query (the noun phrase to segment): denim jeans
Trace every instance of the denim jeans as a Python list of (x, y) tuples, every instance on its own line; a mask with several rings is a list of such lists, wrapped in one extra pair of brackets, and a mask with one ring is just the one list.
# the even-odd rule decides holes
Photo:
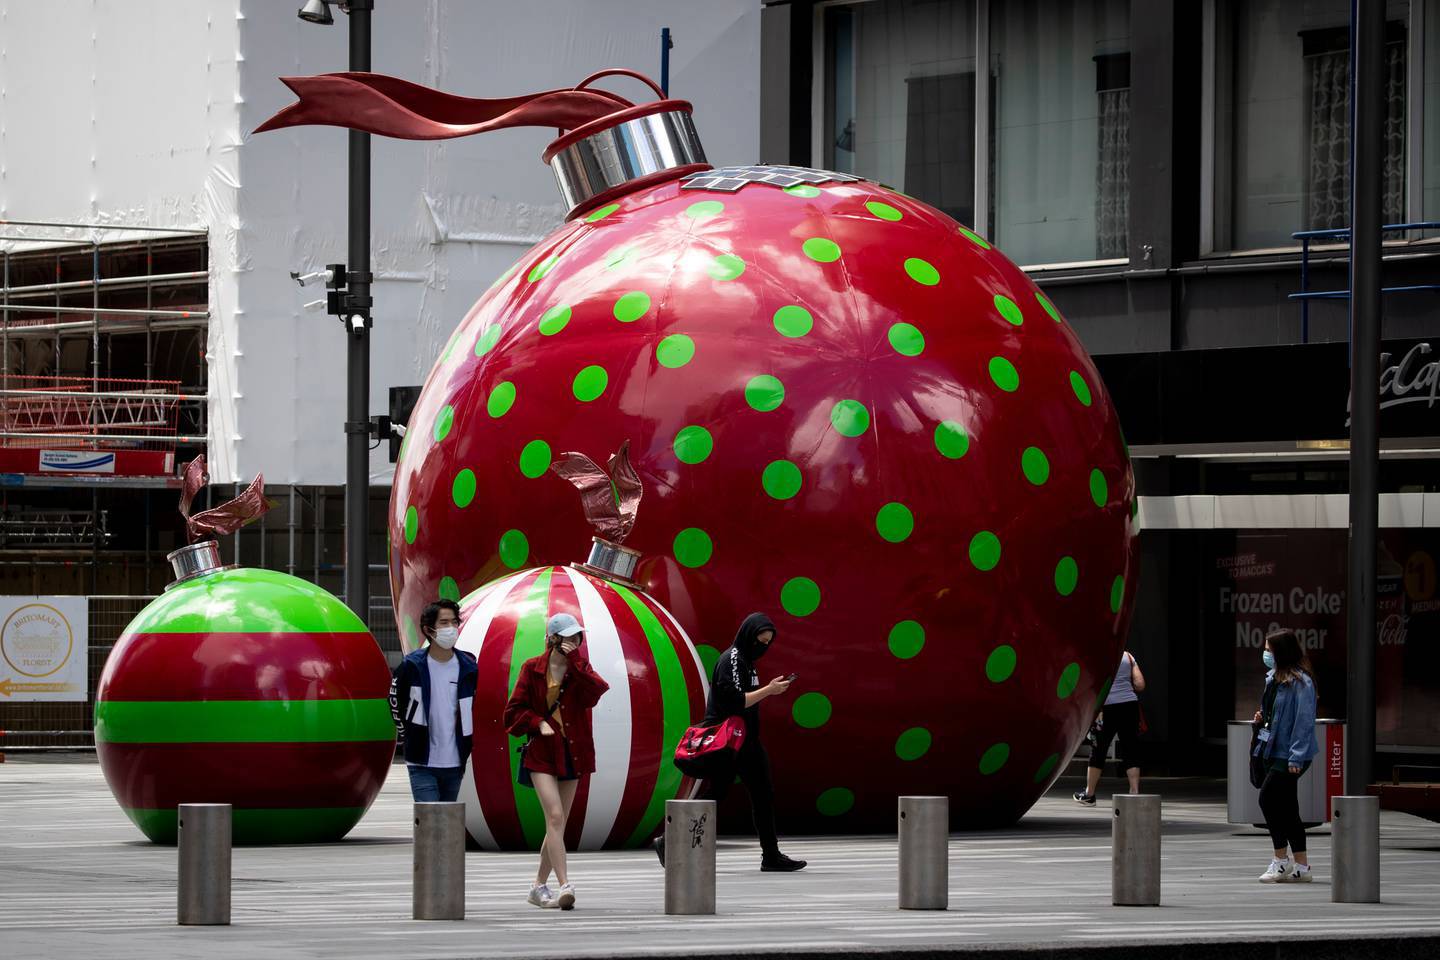
[(440, 768), (424, 766), (408, 765), (407, 769), (411, 783), (413, 799), (418, 802), (454, 801), (458, 798), (458, 794), (462, 779), (463, 767)]

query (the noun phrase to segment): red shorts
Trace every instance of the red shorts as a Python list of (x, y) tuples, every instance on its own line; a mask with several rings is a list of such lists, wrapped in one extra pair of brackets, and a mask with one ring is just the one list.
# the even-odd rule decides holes
[(562, 735), (553, 734), (549, 736), (537, 735), (530, 740), (524, 756), (524, 766), (527, 771), (550, 774), (560, 780), (578, 780), (568, 742)]

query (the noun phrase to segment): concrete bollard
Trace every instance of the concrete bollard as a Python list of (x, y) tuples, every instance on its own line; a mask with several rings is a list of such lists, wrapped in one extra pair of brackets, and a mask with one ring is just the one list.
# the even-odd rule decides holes
[(231, 804), (202, 803), (178, 805), (178, 874), (177, 925), (229, 925), (231, 920), (232, 810)]
[(465, 916), (465, 849), (464, 802), (418, 802), (414, 804), (413, 881), (413, 918), (417, 920), (463, 920)]
[(666, 915), (713, 915), (716, 911), (716, 805), (714, 801), (698, 800), (667, 800), (665, 807), (665, 879), (664, 910)]
[(903, 796), (898, 798), (899, 872), (899, 888), (898, 903), (900, 909), (927, 910), (944, 910), (948, 908), (948, 796)]
[(1332, 798), (1332, 868), (1331, 901), (1338, 903), (1380, 903), (1379, 798), (1374, 796), (1337, 796)]
[(1112, 824), (1112, 904), (1117, 905), (1158, 906), (1160, 902), (1161, 880), (1161, 799), (1160, 795), (1118, 794), (1113, 797), (1114, 813)]

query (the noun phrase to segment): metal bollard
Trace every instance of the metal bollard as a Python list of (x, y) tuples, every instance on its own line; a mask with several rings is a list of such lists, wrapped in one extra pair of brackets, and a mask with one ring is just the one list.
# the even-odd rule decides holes
[(1379, 798), (1374, 796), (1337, 796), (1332, 798), (1332, 866), (1331, 901), (1338, 903), (1379, 903), (1380, 896)]
[(899, 909), (944, 910), (948, 908), (948, 796), (903, 796), (898, 798), (899, 870)]
[(413, 918), (417, 920), (463, 920), (465, 915), (465, 847), (464, 802), (418, 802), (414, 804), (413, 881)]
[(713, 915), (716, 911), (716, 803), (708, 800), (667, 800), (665, 807), (665, 873), (664, 912), (668, 915)]
[(178, 874), (177, 925), (228, 925), (231, 921), (232, 808), (230, 804), (203, 803), (178, 805)]
[(1118, 794), (1113, 797), (1114, 815), (1112, 823), (1112, 904), (1117, 905), (1158, 906), (1160, 902), (1161, 880), (1161, 799), (1160, 795)]

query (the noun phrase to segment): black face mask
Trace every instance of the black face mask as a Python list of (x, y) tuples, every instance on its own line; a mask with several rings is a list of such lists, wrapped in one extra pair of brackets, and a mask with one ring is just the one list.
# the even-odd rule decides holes
[(742, 623), (736, 635), (734, 644), (745, 658), (753, 663), (765, 654), (771, 644), (762, 643), (758, 638), (760, 633), (769, 630), (772, 634), (771, 643), (774, 643), (775, 626), (768, 616), (762, 613), (751, 613)]

